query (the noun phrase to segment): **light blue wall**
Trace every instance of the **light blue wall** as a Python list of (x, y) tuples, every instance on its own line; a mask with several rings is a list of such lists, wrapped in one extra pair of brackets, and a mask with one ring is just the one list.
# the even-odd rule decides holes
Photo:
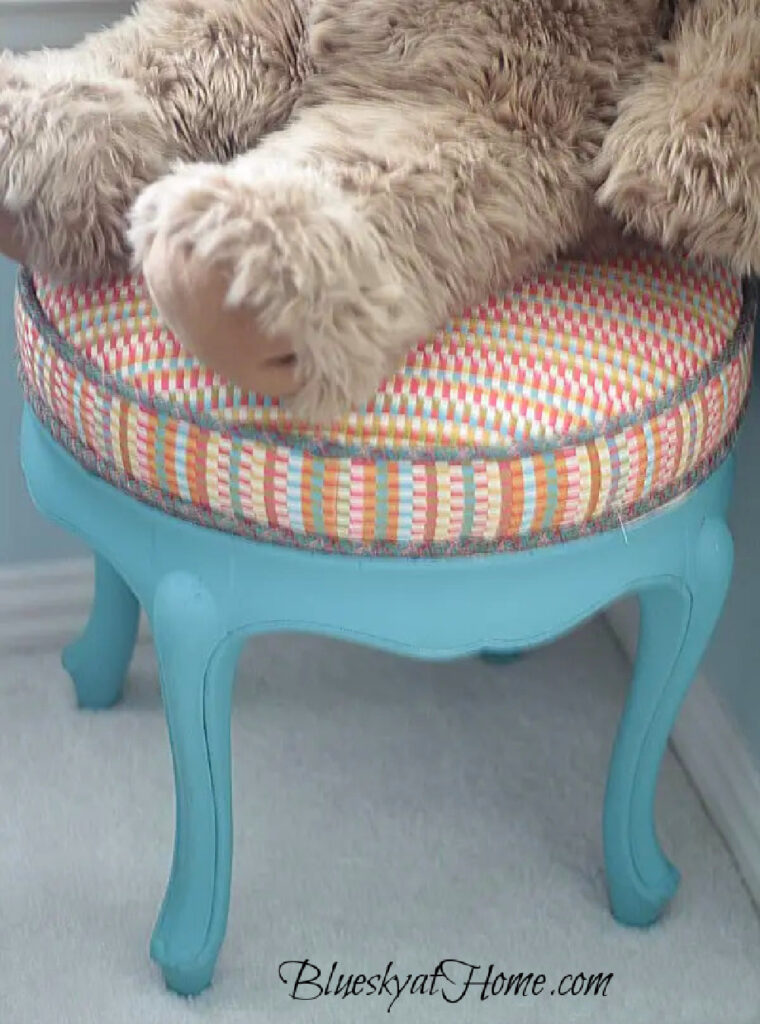
[(756, 336), (755, 363), (755, 381), (750, 405), (738, 443), (738, 469), (731, 516), (736, 555), (732, 585), (723, 615), (704, 666), (706, 675), (748, 741), (748, 746), (760, 767), (760, 392), (760, 322)]
[[(62, 532), (42, 522), (33, 509), (24, 489), (17, 454), (17, 443), (21, 396), (17, 380), (13, 325), (12, 302), (16, 269), (10, 262), (0, 258), (0, 564), (68, 557), (82, 553), (81, 549)], [(0, 47), (20, 51), (46, 46), (54, 47), (71, 45), (88, 32), (97, 30), (130, 10), (132, 0), (0, 0)]]
[(13, 326), (13, 294), (16, 270), (14, 265), (0, 256), (0, 478), (2, 485), (0, 500), (0, 563), (8, 563), (68, 557), (78, 553), (77, 545), (61, 531), (44, 523), (34, 510), (24, 488), (19, 464), (17, 440), (22, 399), (17, 377), (17, 366)]
[(68, 46), (82, 38), (86, 33), (97, 30), (133, 8), (133, 0), (0, 0), (0, 47), (20, 52), (45, 46), (52, 47)]
[[(709, 679), (748, 740), (748, 745), (760, 764), (760, 546), (757, 526), (760, 522), (760, 399), (755, 385), (753, 399), (739, 444), (739, 467), (732, 521), (736, 545), (736, 571), (726, 610), (705, 665)], [(0, 471), (2, 494), (0, 508), (0, 564), (59, 558), (81, 553), (77, 545), (61, 532), (45, 524), (33, 510), (23, 488), (17, 454), (17, 440), (21, 398), (16, 376), (12, 321), (12, 298), (15, 269), (0, 257)], [(63, 0), (49, 3), (26, 0), (20, 5), (0, 2), (0, 46), (21, 49), (42, 45), (66, 45), (91, 29), (129, 9), (129, 0), (103, 0), (68, 4)]]

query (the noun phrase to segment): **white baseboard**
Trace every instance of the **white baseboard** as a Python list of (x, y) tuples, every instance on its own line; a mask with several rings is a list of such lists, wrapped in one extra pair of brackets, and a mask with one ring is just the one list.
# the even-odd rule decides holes
[[(726, 710), (704, 674), (699, 674), (687, 695), (672, 734), (671, 743), (714, 823), (723, 836), (756, 903), (760, 906), (760, 771), (733, 719)], [(619, 603), (607, 613), (607, 619), (622, 648), (632, 661), (635, 654), (638, 632), (638, 609), (634, 601)]]
[[(93, 592), (93, 561), (89, 559), (74, 559), (35, 564), (23, 564), (0, 568), (0, 656), (37, 651), (60, 651), (69, 642), (77, 637), (87, 623)], [(149, 635), (143, 616), (139, 640), (144, 641)]]

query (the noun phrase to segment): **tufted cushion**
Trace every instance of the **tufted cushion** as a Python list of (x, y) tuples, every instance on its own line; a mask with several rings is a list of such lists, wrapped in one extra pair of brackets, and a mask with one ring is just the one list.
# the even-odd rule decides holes
[(54, 287), (44, 278), (22, 274), (16, 303), (21, 372), (28, 400), (49, 429), (88, 468), (142, 500), (204, 525), (285, 544), (344, 551), (419, 555), (469, 553), (550, 543), (622, 524), (677, 496), (709, 474), (732, 444), (749, 390), (754, 302), (750, 287), (729, 271), (639, 248), (627, 248), (601, 264), (566, 260), (456, 319), (418, 346), (367, 407), (324, 429), (294, 422), (275, 403), (229, 386), (185, 354), (173, 336), (160, 324), (140, 278), (110, 281), (90, 290)]

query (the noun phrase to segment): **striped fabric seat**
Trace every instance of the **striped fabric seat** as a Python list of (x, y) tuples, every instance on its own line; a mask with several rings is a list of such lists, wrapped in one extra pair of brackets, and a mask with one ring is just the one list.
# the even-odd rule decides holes
[(566, 260), (467, 311), (420, 344), (366, 407), (324, 428), (292, 421), (273, 401), (235, 389), (187, 355), (160, 322), (139, 277), (108, 281), (89, 289), (55, 287), (44, 277), (22, 274), (16, 303), (21, 375), (28, 401), (53, 434), (84, 466), (145, 502), (203, 525), (271, 542), (348, 553), (421, 556), (466, 554), (550, 544), (623, 524), (678, 496), (708, 475), (730, 448), (743, 414), (750, 382), (754, 305), (751, 288), (733, 273), (637, 246), (625, 249), (601, 263)]

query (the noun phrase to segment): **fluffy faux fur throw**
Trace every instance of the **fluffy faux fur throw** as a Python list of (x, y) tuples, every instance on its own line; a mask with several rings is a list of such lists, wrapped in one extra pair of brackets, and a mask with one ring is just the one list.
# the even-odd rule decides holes
[(606, 214), (655, 242), (730, 261), (742, 271), (760, 268), (760, 0), (259, 0), (142, 0), (129, 18), (69, 51), (0, 56), (0, 248), (59, 279), (86, 279), (140, 267), (165, 318), (191, 350), (242, 385), (280, 397), (298, 416), (329, 417), (367, 399), (413, 344), (452, 314), (598, 232)]

